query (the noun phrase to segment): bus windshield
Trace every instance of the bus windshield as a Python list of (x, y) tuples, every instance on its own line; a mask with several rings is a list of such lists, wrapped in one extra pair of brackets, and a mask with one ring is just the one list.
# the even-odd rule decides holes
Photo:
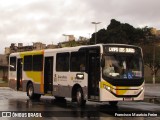
[(112, 55), (104, 56), (105, 62), (105, 66), (103, 68), (103, 76), (106, 77), (117, 79), (137, 79), (142, 78), (142, 59), (139, 55), (135, 54), (137, 55), (131, 54), (114, 54)]

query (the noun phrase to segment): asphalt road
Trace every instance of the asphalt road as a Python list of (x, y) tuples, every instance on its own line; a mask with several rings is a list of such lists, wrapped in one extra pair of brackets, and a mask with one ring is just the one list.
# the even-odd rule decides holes
[[(58, 101), (53, 98), (55, 97), (47, 96), (42, 96), (40, 100), (38, 101), (30, 101), (24, 92), (19, 92), (12, 90), (8, 88), (0, 88), (0, 119), (5, 120), (13, 120), (11, 119), (20, 120), (18, 119), (28, 120), (28, 119), (32, 120), (36, 119), (37, 120), (45, 120), (49, 119), (58, 120), (73, 120), (77, 119), (79, 120), (84, 119), (89, 120), (87, 119), (110, 120), (127, 120), (131, 118), (133, 119), (131, 120), (160, 120), (160, 104), (159, 102), (160, 98), (156, 97), (157, 98), (152, 98), (146, 97), (145, 101), (137, 102), (119, 102), (117, 107), (111, 107), (107, 102), (103, 103), (95, 102), (87, 102), (86, 106), (82, 108), (77, 107), (77, 103), (71, 103), (69, 99), (65, 100), (62, 100)], [(156, 116), (159, 115), (158, 117)], [(135, 116), (137, 117), (132, 117)]]

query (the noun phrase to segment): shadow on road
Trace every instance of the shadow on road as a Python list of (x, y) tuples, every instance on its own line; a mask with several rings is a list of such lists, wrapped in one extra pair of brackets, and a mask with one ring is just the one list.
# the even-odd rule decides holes
[[(9, 104), (10, 104), (12, 108), (15, 108), (15, 111), (34, 111), (41, 112), (43, 116), (48, 117), (79, 117), (83, 118), (85, 117), (89, 118), (94, 117), (94, 118), (104, 117), (110, 117), (115, 116), (115, 113), (127, 113), (142, 112), (139, 108), (135, 107), (125, 107), (125, 103), (124, 105), (120, 102), (121, 103), (117, 105), (119, 106), (112, 106), (107, 103), (108, 102), (102, 104), (94, 102), (88, 102), (85, 107), (81, 108), (76, 105), (78, 104), (65, 100), (67, 99), (56, 99), (46, 98), (42, 98), (39, 100), (20, 99), (13, 99), (9, 100)], [(135, 104), (136, 106), (139, 104)], [(146, 111), (142, 111), (145, 112), (148, 112)]]

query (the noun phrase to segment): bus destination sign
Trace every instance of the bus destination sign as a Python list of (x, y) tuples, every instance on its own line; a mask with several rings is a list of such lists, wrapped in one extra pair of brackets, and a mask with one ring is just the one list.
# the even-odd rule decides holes
[(116, 47), (108, 47), (108, 51), (111, 52), (124, 53), (135, 53), (135, 49), (134, 48), (130, 48)]

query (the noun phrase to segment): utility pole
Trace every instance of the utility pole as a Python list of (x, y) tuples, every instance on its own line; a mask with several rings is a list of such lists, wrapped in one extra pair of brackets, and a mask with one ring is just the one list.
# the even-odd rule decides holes
[(153, 79), (153, 84), (155, 84), (155, 40), (154, 38), (153, 49), (153, 76), (152, 81)]
[(153, 79), (153, 84), (155, 84), (155, 62), (156, 48), (156, 42), (157, 34), (157, 30), (153, 28), (151, 31), (151, 32), (153, 36), (153, 76), (152, 81)]
[(95, 24), (95, 45), (97, 42), (97, 24), (100, 24), (102, 22), (92, 22), (90, 23)]

